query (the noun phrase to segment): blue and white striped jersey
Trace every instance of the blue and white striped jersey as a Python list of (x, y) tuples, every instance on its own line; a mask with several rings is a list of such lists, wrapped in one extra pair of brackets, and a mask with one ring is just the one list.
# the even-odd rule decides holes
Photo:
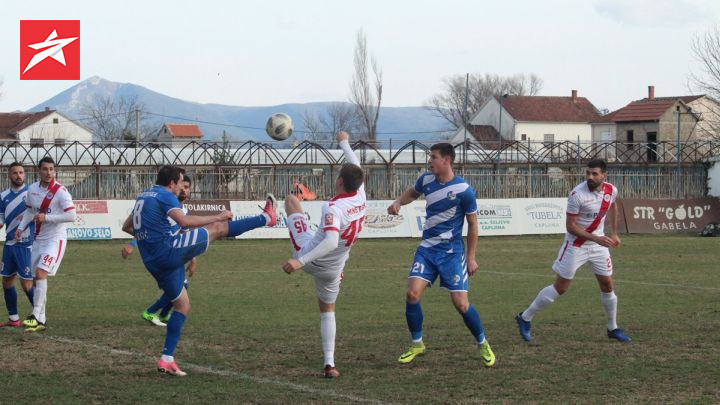
[(31, 222), (22, 234), (21, 240), (17, 243), (14, 239), (16, 231), (22, 219), (22, 216), (26, 209), (26, 197), (28, 189), (28, 185), (24, 185), (21, 189), (17, 190), (10, 188), (0, 193), (0, 219), (5, 226), (6, 230), (6, 245), (12, 245), (24, 247), (29, 247), (33, 244), (34, 230), (34, 222)]
[(475, 191), (465, 180), (458, 176), (446, 183), (439, 183), (433, 174), (426, 172), (419, 177), (415, 185), (415, 191), (425, 195), (426, 205), (426, 221), (424, 226), (421, 247), (449, 252), (455, 249), (463, 249), (464, 245), (462, 237), (462, 232), (466, 215), (475, 213), (477, 209)]

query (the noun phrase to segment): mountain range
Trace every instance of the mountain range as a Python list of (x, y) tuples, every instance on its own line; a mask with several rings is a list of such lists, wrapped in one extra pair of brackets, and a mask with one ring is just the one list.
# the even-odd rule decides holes
[[(246, 140), (268, 141), (268, 138), (264, 131), (266, 120), (272, 113), (283, 112), (291, 116), (295, 125), (296, 133), (295, 137), (302, 139), (302, 113), (306, 111), (315, 114), (326, 114), (328, 108), (335, 102), (316, 102), (285, 104), (270, 106), (236, 106), (217, 104), (204, 104), (171, 97), (132, 83), (118, 83), (97, 76), (84, 80), (51, 98), (38, 104), (28, 111), (40, 111), (47, 107), (57, 110), (69, 118), (74, 119), (84, 119), (83, 107), (98, 97), (110, 97), (118, 102), (123, 97), (136, 97), (150, 114), (149, 122), (159, 129), (163, 123), (197, 123), (203, 133), (206, 140), (216, 140), (221, 138), (224, 129), (233, 141)], [(405, 142), (412, 139), (427, 141), (448, 139), (449, 124), (426, 107), (381, 107), (378, 123), (378, 141), (386, 141), (391, 139)]]

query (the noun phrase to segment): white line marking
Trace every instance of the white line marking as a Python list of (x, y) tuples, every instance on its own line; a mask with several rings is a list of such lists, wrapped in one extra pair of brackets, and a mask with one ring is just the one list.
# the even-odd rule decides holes
[[(183, 368), (205, 373), (229, 377), (234, 377), (260, 384), (274, 385), (300, 392), (319, 395), (326, 398), (329, 397), (357, 402), (383, 404), (387, 402), (340, 393), (334, 390), (324, 389), (319, 389), (295, 383), (268, 378), (253, 376), (245, 373), (228, 370), (217, 369), (217, 368), (190, 363), (182, 361)], [(58, 342), (86, 347), (99, 351), (116, 355), (120, 355), (155, 361), (156, 358), (135, 352), (113, 348), (58, 336), (48, 335), (43, 332), (35, 333), (28, 333), (20, 328), (11, 328), (17, 332)]]

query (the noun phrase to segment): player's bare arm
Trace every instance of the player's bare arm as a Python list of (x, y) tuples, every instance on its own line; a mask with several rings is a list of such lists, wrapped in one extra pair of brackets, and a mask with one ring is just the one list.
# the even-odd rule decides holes
[(124, 222), (122, 228), (123, 231), (129, 234), (134, 236), (134, 231), (132, 221), (132, 215), (129, 215), (125, 221)]
[(348, 141), (349, 139), (349, 135), (346, 131), (342, 130), (340, 131), (338, 131), (336, 135), (336, 140), (338, 143), (344, 141)]
[(215, 222), (230, 221), (233, 217), (233, 213), (227, 210), (215, 215), (209, 216), (185, 215), (181, 209), (172, 209), (167, 215), (176, 222), (181, 228), (198, 228)]
[(393, 215), (398, 215), (400, 210), (400, 206), (406, 205), (416, 200), (421, 195), (415, 189), (414, 187), (410, 187), (389, 206), (387, 210), (388, 214)]
[(478, 226), (477, 217), (476, 213), (472, 213), (465, 216), (468, 224), (467, 243), (467, 259), (468, 273), (471, 277), (475, 273), (479, 267), (476, 260), (476, 251), (478, 236)]
[(621, 243), (617, 230), (617, 223), (619, 214), (619, 210), (616, 202), (612, 204), (612, 205), (608, 213), (611, 229), (610, 238), (613, 242), (615, 247), (620, 247)]
[(597, 243), (602, 246), (607, 247), (614, 247), (614, 243), (612, 239), (606, 236), (599, 236), (588, 232), (576, 223), (577, 215), (567, 215), (566, 222), (566, 228), (569, 233), (580, 238), (592, 241)]
[(186, 269), (186, 271), (188, 275), (188, 277), (193, 277), (194, 273), (195, 274), (197, 266), (196, 258), (192, 258), (192, 259), (189, 263)]

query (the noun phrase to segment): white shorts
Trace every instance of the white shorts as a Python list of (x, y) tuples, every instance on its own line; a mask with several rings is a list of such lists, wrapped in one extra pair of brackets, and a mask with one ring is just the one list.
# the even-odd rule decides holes
[[(307, 263), (302, 269), (307, 273), (313, 275), (315, 281), (316, 293), (317, 298), (324, 303), (328, 304), (332, 304), (336, 302), (340, 289), (340, 284), (343, 277), (342, 269), (331, 269), (315, 266), (311, 263)], [(288, 216), (288, 227), (291, 241), (293, 258), (297, 259), (302, 256), (310, 250), (309, 242), (314, 238), (315, 231), (311, 229), (304, 214), (296, 213)]]
[(575, 247), (566, 240), (561, 247), (557, 258), (552, 267), (555, 272), (560, 276), (566, 279), (573, 279), (578, 268), (587, 263), (590, 271), (597, 275), (608, 276), (612, 276), (612, 262), (608, 248), (599, 245)]
[(31, 270), (34, 277), (37, 268), (44, 270), (51, 276), (55, 275), (60, 265), (63, 258), (67, 243), (67, 240), (63, 239), (56, 239), (54, 240), (35, 240), (33, 243), (31, 253)]

